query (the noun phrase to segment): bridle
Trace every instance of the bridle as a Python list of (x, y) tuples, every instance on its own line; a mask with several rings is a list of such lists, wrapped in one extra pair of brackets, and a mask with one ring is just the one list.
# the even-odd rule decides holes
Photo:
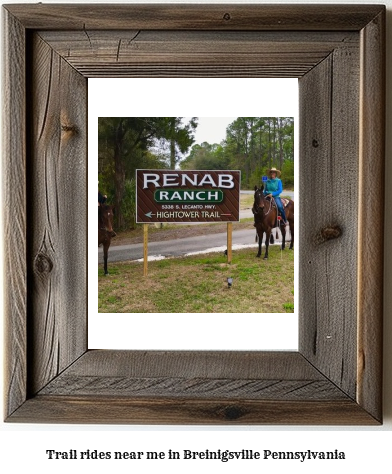
[[(264, 216), (267, 216), (270, 212), (272, 208), (272, 197), (271, 201), (266, 200), (262, 194), (262, 192), (259, 188), (255, 191), (254, 202), (255, 200), (253, 210), (255, 215), (256, 214), (261, 210), (264, 214)], [(261, 200), (269, 202), (269, 207), (266, 213), (264, 213), (264, 207), (266, 206), (260, 206), (259, 203)]]
[[(105, 225), (104, 227), (99, 227), (99, 230), (105, 231), (105, 232), (109, 233), (113, 232), (113, 228), (112, 230), (107, 229)], [(104, 213), (108, 211), (106, 210), (105, 210), (102, 208), (101, 207), (101, 212)], [(105, 220), (101, 217), (100, 219), (101, 223)]]

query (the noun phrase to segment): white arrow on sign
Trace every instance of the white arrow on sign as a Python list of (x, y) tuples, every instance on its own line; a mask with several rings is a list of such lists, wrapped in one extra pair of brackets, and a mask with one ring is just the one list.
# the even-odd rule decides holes
[(153, 214), (151, 210), (150, 212), (146, 213), (145, 215), (150, 218), (154, 215), (155, 215), (157, 214)]

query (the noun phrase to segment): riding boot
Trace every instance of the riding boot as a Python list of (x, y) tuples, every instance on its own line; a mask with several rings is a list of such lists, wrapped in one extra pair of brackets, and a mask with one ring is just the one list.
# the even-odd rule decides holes
[(287, 225), (288, 223), (285, 213), (284, 209), (282, 209), (281, 212), (281, 217), (283, 221), (284, 225)]

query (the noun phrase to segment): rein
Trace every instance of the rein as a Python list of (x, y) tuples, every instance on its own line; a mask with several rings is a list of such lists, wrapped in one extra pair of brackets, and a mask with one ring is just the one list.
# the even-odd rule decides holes
[(270, 212), (273, 206), (273, 198), (271, 198), (270, 202), (269, 200), (270, 205), (268, 210), (266, 214), (265, 212), (265, 216), (267, 216)]
[[(274, 199), (272, 196), (271, 200), (268, 200), (265, 198), (262, 199), (270, 203), (270, 205), (268, 211), (263, 215), (266, 216), (270, 213), (270, 212), (273, 206), (273, 203)], [(258, 204), (257, 205), (257, 213), (260, 208)]]
[(110, 234), (113, 231), (109, 231), (104, 224), (104, 219), (100, 216), (98, 217), (100, 222), (99, 223), (104, 226), (103, 227), (99, 227), (99, 230), (104, 231)]
[[(103, 227), (99, 227), (99, 230), (109, 232), (107, 228), (104, 226)], [(102, 219), (100, 219), (101, 221), (101, 226), (102, 224)]]

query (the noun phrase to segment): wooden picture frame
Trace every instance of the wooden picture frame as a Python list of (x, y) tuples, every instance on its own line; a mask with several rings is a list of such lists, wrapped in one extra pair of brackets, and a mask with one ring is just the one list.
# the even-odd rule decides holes
[[(383, 187), (385, 116), (385, 6), (375, 5), (97, 5), (16, 4), (3, 6), (4, 32), (4, 198), (6, 366), (5, 370), (6, 422), (92, 423), (368, 425), (382, 423), (382, 365)], [(299, 320), (299, 352), (183, 352), (87, 350), (87, 77), (136, 77), (299, 77), (300, 97), (300, 195)]]

